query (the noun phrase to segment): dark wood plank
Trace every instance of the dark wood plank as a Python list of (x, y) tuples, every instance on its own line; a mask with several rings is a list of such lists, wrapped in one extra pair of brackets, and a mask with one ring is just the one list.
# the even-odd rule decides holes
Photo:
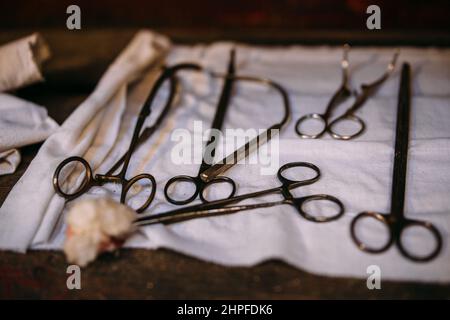
[(4, 252), (0, 252), (0, 298), (11, 298), (72, 299), (78, 298), (89, 299), (135, 298), (150, 299), (338, 299), (366, 299), (390, 298), (413, 299), (450, 298), (450, 290), (449, 286), (412, 283), (382, 282), (382, 290), (368, 290), (364, 279), (342, 279), (316, 276), (296, 269), (277, 261), (266, 262), (252, 268), (236, 267), (225, 267), (205, 262), (166, 250), (151, 251), (147, 250), (122, 250), (118, 253), (104, 256), (81, 272), (81, 290), (68, 290), (66, 286), (66, 263), (62, 253), (52, 252), (31, 252), (26, 255)]

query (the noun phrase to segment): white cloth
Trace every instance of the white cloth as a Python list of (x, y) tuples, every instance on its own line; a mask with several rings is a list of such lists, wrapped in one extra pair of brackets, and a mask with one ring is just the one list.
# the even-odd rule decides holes
[(12, 149), (2, 152), (0, 152), (0, 175), (2, 175), (14, 173), (18, 166), (19, 163), (20, 165), (21, 157), (20, 152), (16, 149)]
[[(21, 159), (20, 154), (17, 148), (44, 140), (58, 127), (57, 123), (48, 117), (46, 109), (30, 102), (24, 100), (5, 93), (0, 93), (0, 175), (9, 174), (14, 172), (19, 164)], [(15, 89), (30, 84), (34, 82), (43, 80), (40, 68), (41, 63), (49, 58), (50, 52), (42, 37), (38, 34), (32, 35), (12, 42), (0, 47), (0, 91), (5, 91)]]
[(36, 143), (44, 140), (58, 128), (58, 124), (49, 117), (45, 108), (11, 95), (0, 93), (0, 175), (4, 174), (13, 173), (20, 162), (20, 153), (16, 148)]
[[(0, 227), (0, 247), (24, 252), (30, 245), (34, 237), (40, 239), (42, 233), (47, 233), (47, 237), (64, 205), (64, 200), (55, 194), (51, 182), (47, 177), (51, 177), (57, 165), (69, 155), (83, 155), (88, 158), (95, 171), (104, 158), (109, 159), (108, 151), (114, 143), (119, 132), (120, 119), (125, 109), (125, 95), (127, 88), (138, 75), (161, 59), (169, 47), (169, 42), (166, 38), (150, 32), (141, 32), (136, 36), (125, 50), (107, 70), (94, 91), (64, 123), (57, 131), (47, 139), (25, 173), (18, 182), (0, 209), (0, 219), (3, 223)], [(17, 210), (18, 203), (21, 209)]]
[(16, 89), (43, 80), (43, 77), (41, 71), (41, 64), (50, 58), (51, 53), (49, 48), (45, 41), (40, 34), (36, 33), (31, 35), (6, 44), (0, 47), (0, 92)]
[[(450, 213), (450, 169), (450, 129), (446, 120), (450, 118), (450, 50), (402, 48), (399, 64), (409, 60), (413, 69), (413, 87), (411, 135), (406, 196), (406, 216), (432, 221), (443, 235), (444, 246), (439, 257), (427, 264), (417, 264), (404, 259), (395, 247), (380, 255), (370, 255), (359, 251), (350, 239), (349, 226), (352, 218), (362, 210), (388, 211), (390, 200), (399, 68), (380, 90), (358, 113), (367, 123), (367, 132), (354, 141), (336, 141), (327, 136), (319, 140), (301, 140), (295, 135), (293, 121), (280, 133), (280, 164), (295, 161), (309, 161), (321, 168), (322, 176), (317, 183), (296, 189), (296, 195), (327, 193), (342, 199), (347, 213), (339, 220), (324, 224), (317, 224), (306, 221), (291, 206), (281, 206), (238, 213), (233, 215), (199, 219), (167, 226), (159, 225), (145, 227), (125, 244), (129, 247), (150, 248), (170, 248), (186, 254), (225, 265), (247, 266), (275, 258), (314, 273), (350, 277), (367, 277), (367, 267), (374, 264), (380, 266), (383, 279), (450, 282), (450, 253), (449, 249)], [(136, 117), (154, 78), (152, 71), (135, 86), (120, 86), (118, 79), (124, 79), (110, 70), (119, 70), (117, 61), (103, 78), (99, 88), (105, 82), (118, 84), (100, 93), (98, 88), (93, 95), (102, 100), (94, 106), (83, 103), (65, 123), (61, 131), (49, 138), (23, 177), (11, 192), (0, 211), (0, 248), (16, 250), (62, 248), (63, 227), (53, 241), (46, 242), (58, 221), (64, 202), (53, 190), (50, 180), (59, 161), (70, 155), (83, 155), (92, 166), (95, 172), (104, 173), (128, 146)], [(309, 112), (321, 112), (340, 83), (339, 61), (342, 54), (341, 48), (296, 46), (268, 48), (237, 45), (238, 73), (269, 77), (283, 84), (290, 92), (293, 120)], [(127, 177), (144, 172), (154, 174), (158, 184), (156, 198), (146, 213), (158, 213), (174, 208), (164, 199), (163, 186), (169, 178), (178, 174), (197, 175), (198, 164), (174, 165), (170, 154), (176, 142), (171, 141), (171, 132), (177, 128), (193, 129), (193, 120), (204, 120), (204, 130), (210, 126), (220, 88), (218, 82), (197, 74), (185, 72), (181, 77), (182, 87), (179, 104), (152, 138), (134, 153)], [(226, 117), (225, 128), (264, 128), (281, 118), (280, 98), (275, 93), (264, 88), (238, 84)], [(349, 55), (354, 88), (381, 75), (394, 51), (388, 48), (354, 48)], [(173, 48), (168, 58), (168, 64), (184, 61), (196, 61), (217, 71), (225, 70), (231, 43), (218, 43), (208, 46), (180, 46)], [(260, 190), (279, 185), (275, 175), (260, 175), (261, 165), (235, 165), (225, 174), (237, 181), (239, 194)], [(121, 186), (108, 184), (101, 188), (93, 188), (83, 197), (113, 196), (117, 199)], [(90, 109), (104, 106), (105, 96), (112, 99), (100, 116), (107, 121), (96, 122)], [(275, 197), (265, 197), (252, 202), (268, 202)], [(420, 247), (420, 235), (410, 239)], [(90, 123), (81, 138), (80, 129)]]

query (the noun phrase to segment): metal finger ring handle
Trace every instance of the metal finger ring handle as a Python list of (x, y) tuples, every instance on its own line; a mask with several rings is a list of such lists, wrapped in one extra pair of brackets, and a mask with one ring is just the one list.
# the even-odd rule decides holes
[[(313, 114), (308, 114), (303, 116), (299, 119), (297, 121), (295, 125), (295, 130), (298, 135), (302, 138), (307, 139), (316, 139), (320, 137), (326, 132), (327, 126), (326, 120), (324, 119), (323, 115), (315, 113), (311, 113)], [(309, 121), (311, 119), (318, 120), (322, 122), (323, 127), (321, 131), (315, 134), (308, 134), (301, 131), (301, 124)]]
[[(199, 193), (199, 183), (202, 183), (194, 177), (185, 175), (181, 175), (179, 176), (175, 176), (168, 180), (164, 188), (164, 193), (166, 200), (172, 204), (179, 205), (184, 205), (190, 203), (196, 199)], [(185, 199), (175, 199), (169, 195), (169, 190), (170, 186), (174, 185), (180, 182), (188, 182), (192, 184), (193, 184), (194, 189), (194, 193), (189, 197)]]
[[(75, 199), (85, 192), (89, 188), (92, 181), (92, 170), (88, 162), (83, 158), (77, 156), (73, 156), (66, 159), (59, 164), (54, 173), (52, 181), (55, 192), (66, 199), (69, 200)], [(81, 163), (85, 170), (85, 177), (82, 183), (78, 189), (73, 193), (67, 193), (63, 191), (60, 184), (60, 180), (59, 176), (63, 168), (67, 166), (68, 164), (73, 162), (77, 162)]]
[[(400, 230), (397, 241), (397, 245), (402, 255), (410, 260), (417, 262), (427, 262), (433, 259), (440, 253), (442, 246), (442, 237), (440, 233), (436, 227), (432, 224), (425, 221), (413, 220), (404, 220), (404, 224)], [(430, 253), (422, 255), (413, 254), (412, 252), (403, 245), (402, 238), (403, 233), (406, 229), (411, 227), (422, 228), (428, 231), (433, 237), (435, 241), (434, 249)]]
[(137, 183), (138, 181), (145, 180), (145, 179), (150, 181), (151, 185), (151, 190), (149, 195), (143, 205), (136, 209), (134, 210), (138, 213), (142, 213), (145, 209), (146, 210), (153, 200), (156, 192), (156, 183), (155, 179), (152, 175), (148, 174), (141, 174), (134, 177), (130, 180), (124, 185), (122, 190), (120, 202), (125, 204), (126, 196), (131, 187)]
[[(328, 125), (327, 129), (330, 134), (334, 139), (341, 140), (349, 140), (353, 139), (357, 137), (363, 133), (365, 129), (365, 124), (362, 119), (354, 115), (347, 115), (338, 118), (334, 120)], [(337, 124), (345, 121), (351, 121), (357, 124), (359, 128), (357, 131), (351, 134), (340, 134), (334, 130), (333, 129)]]
[[(351, 238), (360, 250), (370, 253), (375, 254), (384, 252), (390, 248), (394, 240), (393, 234), (392, 234), (390, 225), (385, 214), (383, 214), (376, 212), (369, 211), (365, 211), (357, 215), (352, 221), (350, 227)], [(356, 231), (358, 224), (364, 219), (373, 219), (380, 222), (386, 226), (388, 234), (388, 239), (384, 244), (377, 248), (369, 245), (360, 239), (357, 235)]]
[(218, 200), (227, 199), (228, 199), (234, 196), (236, 191), (236, 185), (233, 179), (229, 178), (230, 177), (220, 176), (222, 177), (217, 177), (212, 180), (211, 180), (205, 184), (204, 185), (199, 194), (200, 198), (203, 203), (207, 203), (210, 201), (206, 199), (204, 192), (210, 187), (215, 184), (218, 184), (225, 183), (231, 186), (231, 191), (228, 195), (227, 197)]
[[(321, 173), (319, 168), (313, 164), (308, 162), (292, 162), (284, 164), (280, 167), (277, 173), (277, 176), (280, 182), (284, 185), (289, 185), (289, 189), (295, 188), (299, 186), (309, 185), (319, 180)], [(314, 176), (308, 179), (302, 180), (294, 180), (290, 179), (283, 175), (287, 171), (293, 168), (306, 168), (311, 170), (314, 172)]]
[[(305, 219), (313, 222), (318, 223), (330, 222), (339, 219), (343, 215), (345, 211), (344, 206), (340, 200), (330, 195), (320, 194), (305, 197), (300, 200), (297, 204), (298, 209), (300, 213)], [(333, 203), (337, 205), (339, 209), (335, 214), (327, 216), (314, 215), (307, 212), (306, 211), (303, 206), (308, 203), (316, 201), (328, 201)], [(295, 199), (294, 202), (295, 204)]]

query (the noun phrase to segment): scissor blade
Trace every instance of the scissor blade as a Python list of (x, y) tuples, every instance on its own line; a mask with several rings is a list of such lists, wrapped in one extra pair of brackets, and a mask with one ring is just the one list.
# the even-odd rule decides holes
[[(169, 78), (170, 83), (169, 96), (160, 114), (153, 125), (144, 129), (140, 134), (135, 146), (137, 148), (150, 138), (162, 122), (167, 115), (169, 111), (172, 106), (176, 93), (176, 89), (178, 82), (174, 75)], [(120, 158), (106, 174), (106, 175), (110, 175), (114, 173), (124, 162), (127, 156), (128, 150)]]
[(277, 126), (275, 126), (270, 128), (248, 142), (243, 146), (239, 148), (219, 162), (215, 164), (203, 172), (200, 176), (203, 181), (207, 182), (213, 179), (227, 170), (232, 167), (241, 160), (244, 159), (259, 148), (260, 145), (262, 145), (271, 139), (272, 134), (272, 130), (277, 130), (281, 129)]
[(342, 81), (340, 86), (329, 101), (323, 116), (324, 119), (327, 120), (331, 117), (333, 112), (335, 108), (343, 102), (351, 95), (351, 91), (348, 85), (348, 67), (349, 69), (348, 53), (351, 47), (346, 43), (343, 48), (343, 56), (341, 61)]
[(140, 217), (135, 222), (140, 225), (146, 225), (160, 223), (169, 223), (176, 222), (201, 216), (209, 216), (209, 214), (198, 213), (207, 211), (214, 212), (210, 210), (224, 208), (225, 206), (235, 204), (247, 199), (259, 197), (281, 191), (279, 187), (269, 189), (245, 194), (224, 199), (221, 199), (205, 203), (188, 206), (158, 214)]
[[(235, 49), (233, 48), (230, 52), (230, 57), (228, 65), (227, 73), (225, 77), (224, 82), (219, 100), (217, 106), (216, 112), (211, 126), (211, 129), (221, 130), (224, 120), (231, 98), (231, 94), (233, 89), (233, 85), (235, 72)], [(214, 158), (215, 152), (216, 147), (218, 142), (216, 138), (211, 134), (205, 146), (205, 152), (203, 155), (202, 163), (199, 170), (200, 173), (204, 171), (211, 166), (212, 160), (208, 161), (207, 162), (205, 158), (207, 150), (209, 150), (211, 158)]]
[(284, 115), (281, 121), (273, 125), (262, 133), (220, 161), (201, 173), (200, 177), (204, 182), (208, 182), (229, 169), (241, 160), (247, 157), (251, 153), (256, 150), (262, 145), (271, 139), (273, 134), (277, 134), (281, 128), (290, 120), (290, 104), (288, 94), (284, 87), (273, 81), (268, 79), (249, 76), (234, 76), (235, 80), (247, 81), (259, 83), (275, 89), (280, 94), (284, 108)]
[[(185, 69), (186, 70), (202, 70), (201, 66), (191, 63), (181, 63), (170, 67), (164, 68), (164, 70), (156, 80), (151, 89), (139, 113), (134, 129), (131, 141), (128, 150), (122, 158), (112, 168), (118, 168), (123, 163), (121, 171), (119, 174), (124, 176), (130, 160), (131, 156), (138, 144), (144, 142), (139, 140), (146, 118), (150, 115), (153, 102), (161, 87), (167, 79), (170, 79), (171, 90), (169, 98), (162, 112), (153, 126), (148, 129), (152, 132), (159, 126), (163, 119), (167, 114), (172, 103), (176, 92), (176, 84), (175, 75), (177, 71)], [(115, 170), (110, 169), (107, 174), (112, 174)]]
[(246, 211), (259, 208), (263, 208), (272, 207), (278, 205), (285, 204), (287, 200), (283, 200), (279, 201), (269, 202), (263, 203), (246, 205), (226, 206), (220, 207), (214, 206), (211, 208), (207, 208), (203, 205), (190, 210), (185, 210), (176, 214), (161, 214), (138, 219), (134, 222), (139, 226), (144, 226), (156, 224), (168, 224), (180, 222), (198, 218), (232, 214), (242, 211)]
[(402, 67), (400, 85), (398, 99), (397, 115), (396, 134), (394, 163), (391, 202), (391, 214), (399, 216), (403, 215), (404, 208), (405, 188), (406, 184), (407, 164), (409, 134), (410, 112), (410, 64), (404, 63)]
[(380, 87), (389, 77), (393, 72), (395, 68), (399, 54), (399, 50), (397, 49), (394, 54), (392, 59), (389, 63), (384, 74), (378, 79), (371, 83), (361, 85), (361, 93), (357, 97), (355, 101), (351, 107), (346, 111), (343, 117), (351, 115), (361, 108), (370, 97), (375, 94)]

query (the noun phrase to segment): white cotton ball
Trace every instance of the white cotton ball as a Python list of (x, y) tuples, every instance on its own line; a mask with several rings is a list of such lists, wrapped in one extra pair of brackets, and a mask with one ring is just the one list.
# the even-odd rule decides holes
[(90, 200), (77, 202), (69, 211), (67, 218), (67, 225), (70, 226), (72, 232), (77, 234), (78, 233), (87, 232), (93, 229), (99, 229), (99, 223), (97, 210), (101, 208), (92, 200)]
[[(124, 205), (118, 205), (115, 201), (113, 206), (108, 203), (104, 203), (102, 213), (99, 217), (99, 220), (102, 231), (107, 234), (114, 237), (119, 237), (123, 234), (127, 234), (133, 227), (133, 222), (136, 217), (134, 211), (130, 210), (130, 208)], [(110, 202), (112, 200), (102, 199), (99, 201)]]
[(86, 266), (86, 265), (92, 261), (94, 261), (98, 253), (98, 240), (93, 237), (88, 233), (86, 234), (73, 234), (67, 237), (64, 246), (64, 250), (66, 254), (67, 261), (70, 263), (74, 263), (82, 267)]
[(64, 251), (69, 262), (84, 266), (95, 259), (98, 254), (105, 251), (111, 251), (119, 247), (134, 229), (133, 221), (136, 217), (134, 212), (129, 207), (109, 199), (103, 198), (102, 199), (86, 200), (78, 202), (69, 210), (67, 218), (67, 232), (64, 247)]

